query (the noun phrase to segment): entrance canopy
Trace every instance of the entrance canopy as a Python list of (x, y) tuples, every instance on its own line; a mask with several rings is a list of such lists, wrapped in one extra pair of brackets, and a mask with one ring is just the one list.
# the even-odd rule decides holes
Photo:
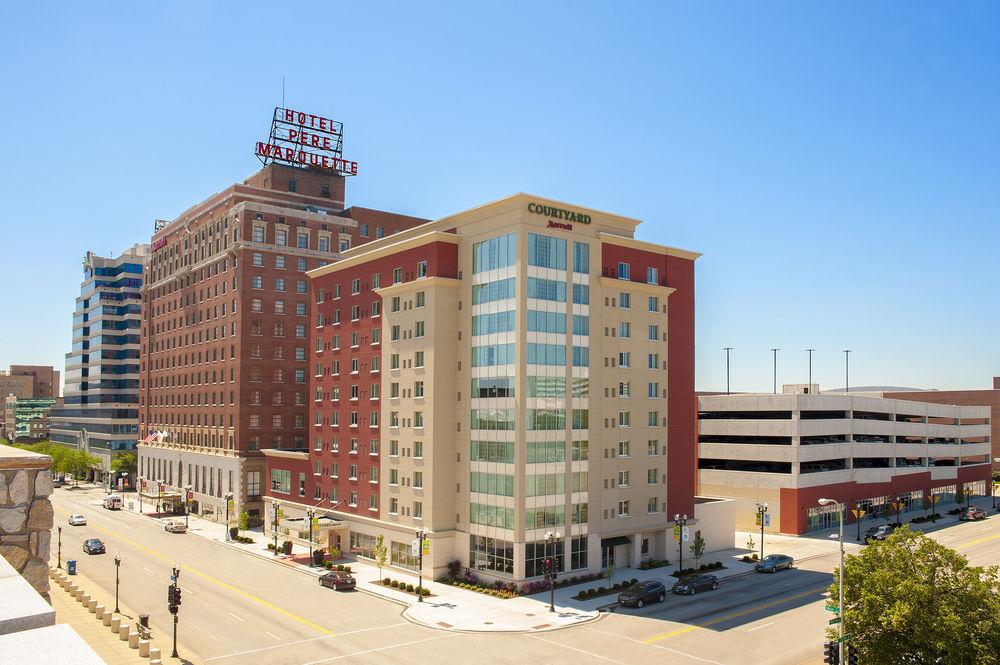
[(615, 536), (617, 537), (602, 538), (601, 543), (601, 548), (611, 548), (623, 545), (631, 544), (631, 539), (626, 536)]

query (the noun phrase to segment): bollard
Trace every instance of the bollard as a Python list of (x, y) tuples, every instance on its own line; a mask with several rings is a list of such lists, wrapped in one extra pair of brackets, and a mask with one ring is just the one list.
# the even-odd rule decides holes
[(98, 620), (103, 620), (105, 613), (106, 608), (102, 605), (96, 605), (95, 610), (95, 615)]
[(112, 611), (106, 611), (103, 617), (102, 622), (104, 626), (110, 626), (114, 615)]
[(76, 590), (77, 587), (75, 582), (70, 582), (65, 586), (66, 590), (71, 596), (75, 596)]
[(122, 618), (117, 615), (113, 615), (110, 621), (111, 632), (117, 634), (119, 631), (121, 624)]
[(91, 599), (87, 604), (88, 611), (91, 613), (95, 613), (96, 615), (96, 608), (98, 603), (96, 599)]
[(150, 641), (141, 639), (138, 643), (139, 656), (145, 658), (149, 658), (150, 645)]
[(139, 638), (140, 638), (139, 634), (133, 627), (128, 636), (128, 644), (131, 649), (138, 649)]
[(120, 641), (128, 641), (131, 628), (130, 624), (126, 621), (120, 624), (118, 633)]
[(85, 608), (91, 599), (91, 594), (81, 593), (78, 599)]
[(161, 652), (160, 648), (151, 646), (149, 650), (149, 653), (150, 663), (154, 661), (160, 662), (159, 661), (161, 657)]
[(162, 661), (158, 658), (154, 659), (150, 659), (149, 664), (150, 665), (162, 665)]

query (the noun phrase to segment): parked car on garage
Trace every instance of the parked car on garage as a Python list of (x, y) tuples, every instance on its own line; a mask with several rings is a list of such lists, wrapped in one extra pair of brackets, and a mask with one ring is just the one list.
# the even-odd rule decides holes
[(865, 533), (864, 538), (864, 542), (867, 543), (873, 540), (884, 540), (893, 533), (897, 529), (891, 525), (881, 525), (868, 529)]
[(791, 556), (780, 554), (771, 554), (763, 558), (755, 567), (755, 572), (773, 573), (779, 570), (792, 568), (794, 560)]
[(170, 520), (164, 524), (165, 531), (172, 533), (186, 533), (187, 527), (183, 521), (179, 520)]
[(680, 579), (673, 585), (672, 592), (676, 594), (681, 594), (692, 595), (698, 591), (713, 590), (718, 589), (718, 579), (715, 575), (707, 574), (701, 574)]
[(966, 511), (965, 511), (959, 516), (959, 520), (964, 521), (976, 521), (986, 519), (987, 515), (986, 511), (984, 509), (976, 507), (971, 507)]
[(69, 517), (68, 522), (70, 525), (77, 526), (83, 526), (87, 524), (86, 518), (81, 514), (74, 514)]
[(83, 542), (83, 551), (88, 554), (102, 554), (106, 552), (104, 543), (99, 539), (89, 539)]
[(638, 582), (632, 585), (627, 589), (618, 595), (618, 603), (625, 606), (632, 605), (641, 608), (647, 603), (655, 601), (662, 602), (666, 599), (666, 588), (664, 584), (658, 581), (652, 580)]
[(330, 571), (319, 578), (320, 585), (326, 587), (332, 588), (336, 590), (353, 590), (356, 586), (356, 580), (352, 575), (344, 571)]

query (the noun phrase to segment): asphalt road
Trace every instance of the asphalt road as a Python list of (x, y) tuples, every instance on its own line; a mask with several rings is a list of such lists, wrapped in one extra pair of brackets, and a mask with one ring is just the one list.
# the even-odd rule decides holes
[[(797, 563), (796, 568), (771, 575), (753, 575), (724, 580), (718, 590), (689, 597), (670, 596), (664, 604), (621, 610), (583, 626), (536, 634), (453, 633), (414, 625), (401, 617), (402, 606), (361, 592), (341, 593), (319, 587), (314, 578), (278, 564), (224, 546), (192, 534), (167, 534), (157, 520), (127, 512), (101, 509), (101, 490), (78, 491), (60, 488), (53, 495), (57, 523), (63, 526), (63, 558), (77, 558), (82, 571), (108, 592), (115, 592), (114, 553), (121, 553), (121, 598), (130, 608), (150, 614), (153, 629), (159, 638), (170, 634), (172, 620), (165, 606), (171, 563), (180, 563), (183, 594), (179, 628), (180, 656), (196, 663), (228, 664), (311, 665), (348, 661), (363, 663), (434, 662), (547, 663), (659, 663), (737, 665), (752, 663), (783, 665), (820, 662), (823, 631), (831, 615), (824, 610), (824, 596), (839, 558), (835, 553)], [(1000, 515), (983, 522), (957, 525), (952, 518), (932, 535), (966, 555), (977, 565), (1000, 562)], [(104, 539), (109, 554), (89, 556), (82, 553), (82, 540), (92, 537)], [(70, 527), (65, 520), (76, 511), (88, 516), (87, 527)]]

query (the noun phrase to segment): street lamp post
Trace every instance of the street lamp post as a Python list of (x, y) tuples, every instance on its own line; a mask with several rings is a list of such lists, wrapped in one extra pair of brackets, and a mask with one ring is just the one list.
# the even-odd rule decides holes
[(61, 568), (61, 535), (62, 527), (58, 526), (58, 534), (57, 557), (57, 568)]
[(187, 527), (189, 523), (190, 503), (190, 499), (192, 487), (190, 484), (185, 486), (184, 506), (185, 504), (185, 526)]
[(686, 514), (675, 514), (674, 520), (678, 538), (678, 555), (679, 559), (678, 570), (678, 579), (683, 572), (683, 554), (684, 532), (686, 528), (688, 517)]
[(275, 558), (278, 554), (277, 549), (278, 521), (279, 508), (277, 500), (272, 503), (272, 529), (274, 546), (273, 551)]
[(838, 651), (839, 656), (838, 663), (845, 663), (844, 658), (844, 624), (845, 620), (844, 615), (844, 536), (843, 532), (844, 520), (844, 505), (832, 499), (821, 498), (818, 502), (821, 506), (834, 505), (838, 505), (839, 526), (840, 563), (839, 576), (839, 591), (838, 595), (839, 607), (839, 630)]
[(423, 564), (423, 546), (426, 535), (426, 530), (422, 528), (415, 532), (418, 544), (418, 602), (423, 602), (422, 574)]
[(309, 567), (312, 568), (312, 522), (313, 516), (317, 513), (310, 507), (306, 512), (306, 519), (309, 520)]
[(931, 505), (931, 519), (932, 523), (936, 523), (936, 504), (939, 499), (938, 495), (932, 493), (929, 498)]
[(114, 612), (119, 614), (119, 575), (121, 560), (122, 560), (120, 555), (116, 554), (114, 558), (114, 562), (116, 567), (116, 580), (115, 603), (115, 608)]
[(764, 543), (765, 517), (768, 513), (768, 505), (765, 501), (764, 503), (757, 503), (758, 521), (760, 525), (761, 529), (760, 556), (761, 561), (763, 561), (764, 555)]
[[(554, 584), (557, 578), (556, 560), (557, 556), (557, 544), (561, 538), (560, 534), (553, 532), (548, 532), (544, 535), (545, 543), (546, 567), (545, 575), (550, 587), (550, 612), (555, 612), (554, 603)], [(548, 553), (550, 541), (553, 545), (551, 558)]]
[(228, 541), (230, 540), (230, 505), (233, 499), (233, 493), (234, 492), (230, 491), (225, 494), (224, 498), (226, 503), (226, 511), (225, 534), (225, 540)]
[(180, 566), (174, 562), (172, 570), (172, 575), (173, 597), (174, 601), (171, 607), (171, 611), (173, 615), (173, 643), (172, 658), (178, 658), (177, 645), (178, 610), (179, 610), (179, 584)]
[[(991, 494), (993, 509), (996, 510), (997, 508), (995, 490), (993, 476), (991, 467), (990, 472), (990, 476), (988, 480), (990, 484)], [(1000, 463), (1000, 457), (993, 458), (993, 463)]]

